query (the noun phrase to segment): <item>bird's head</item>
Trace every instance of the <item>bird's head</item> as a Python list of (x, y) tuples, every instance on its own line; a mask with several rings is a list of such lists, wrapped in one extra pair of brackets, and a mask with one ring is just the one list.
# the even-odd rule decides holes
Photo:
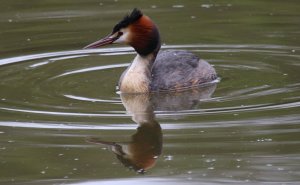
[(152, 20), (147, 16), (143, 15), (141, 11), (135, 8), (130, 14), (126, 16), (117, 24), (114, 27), (111, 34), (106, 37), (88, 45), (84, 49), (96, 48), (110, 44), (117, 43), (123, 43), (132, 46), (136, 51), (136, 52), (142, 56), (146, 56), (151, 53), (159, 51), (160, 45), (160, 39), (159, 32), (156, 26)]

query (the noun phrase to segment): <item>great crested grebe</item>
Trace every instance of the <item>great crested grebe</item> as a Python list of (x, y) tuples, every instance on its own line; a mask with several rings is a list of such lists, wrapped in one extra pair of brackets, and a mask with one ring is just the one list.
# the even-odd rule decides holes
[(86, 46), (84, 49), (89, 49), (115, 43), (124, 43), (133, 47), (137, 53), (137, 55), (131, 64), (123, 73), (119, 81), (119, 88), (122, 93), (143, 93), (159, 91), (175, 91), (184, 89), (215, 80), (217, 75), (214, 69), (210, 64), (187, 51), (179, 50), (165, 50), (159, 52), (161, 45), (159, 32), (157, 27), (153, 21), (149, 17), (144, 15), (141, 11), (135, 8), (130, 15), (125, 16), (119, 23), (114, 26), (111, 34), (104, 38)]

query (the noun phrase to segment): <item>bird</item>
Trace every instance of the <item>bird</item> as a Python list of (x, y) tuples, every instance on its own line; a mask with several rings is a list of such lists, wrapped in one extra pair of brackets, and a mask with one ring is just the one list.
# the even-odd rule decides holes
[(84, 49), (92, 49), (115, 43), (125, 44), (133, 47), (137, 54), (133, 61), (121, 75), (118, 85), (119, 91), (122, 93), (141, 93), (180, 91), (194, 87), (198, 87), (202, 84), (206, 84), (212, 82), (218, 78), (216, 71), (209, 63), (190, 52), (185, 50), (161, 50), (161, 40), (159, 30), (155, 23), (146, 15), (143, 14), (141, 10), (134, 8), (131, 13), (126, 15), (123, 19), (114, 26), (111, 33), (107, 36), (84, 47)]

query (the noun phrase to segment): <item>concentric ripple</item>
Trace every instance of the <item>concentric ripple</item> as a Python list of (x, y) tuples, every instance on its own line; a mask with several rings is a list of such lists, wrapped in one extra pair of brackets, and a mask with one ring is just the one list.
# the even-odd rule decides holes
[[(69, 117), (80, 117), (84, 119), (118, 117), (130, 117), (126, 112), (120, 98), (115, 89), (118, 79), (122, 72), (129, 64), (134, 55), (133, 49), (127, 47), (109, 48), (93, 50), (77, 50), (38, 54), (0, 59), (1, 90), (0, 95), (0, 110), (7, 115), (4, 119), (11, 120), (15, 117), (22, 117), (22, 122), (1, 122), (1, 125), (18, 127), (29, 126), (25, 121), (32, 120), (48, 121), (50, 117), (58, 117), (63, 120)], [(201, 99), (197, 106), (172, 109), (155, 109), (157, 117), (204, 115), (239, 114), (250, 112), (263, 112), (300, 108), (299, 62), (300, 56), (298, 52), (300, 48), (294, 47), (274, 45), (167, 45), (162, 49), (184, 49), (189, 50), (207, 60), (214, 65), (221, 79), (216, 89), (210, 98)], [(93, 125), (86, 124), (72, 127), (74, 129), (92, 129)], [(31, 124), (31, 127), (48, 128), (42, 124)]]

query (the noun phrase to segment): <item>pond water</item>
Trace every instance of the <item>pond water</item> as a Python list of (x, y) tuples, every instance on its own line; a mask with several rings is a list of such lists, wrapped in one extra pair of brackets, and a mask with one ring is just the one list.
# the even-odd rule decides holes
[[(0, 5), (0, 54), (0, 184), (76, 184), (80, 185), (109, 184), (254, 184), (260, 183), (287, 184), (300, 184), (300, 31), (300, 5), (298, 1), (270, 1), (266, 0), (224, 1), (136, 1), (74, 0), (62, 1), (30, 0), (26, 1), (3, 1)], [(114, 25), (134, 7), (139, 7), (157, 23), (163, 38), (163, 49), (183, 49), (191, 51), (214, 65), (220, 78), (215, 84), (179, 93), (144, 95), (121, 95), (116, 92), (116, 85), (120, 76), (135, 56), (135, 51), (121, 44), (93, 50), (81, 50), (84, 46), (109, 33)]]

